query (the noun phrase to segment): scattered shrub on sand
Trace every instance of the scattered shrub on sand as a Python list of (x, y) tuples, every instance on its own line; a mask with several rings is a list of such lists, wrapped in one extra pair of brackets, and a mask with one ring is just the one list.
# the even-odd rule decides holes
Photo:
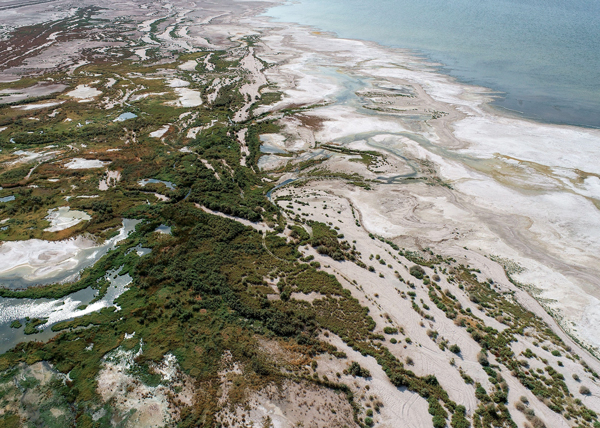
[(410, 269), (410, 274), (415, 277), (419, 279), (423, 279), (425, 272), (423, 268), (421, 266), (417, 265), (413, 265)]
[(455, 344), (451, 344), (449, 348), (450, 351), (456, 354), (459, 354), (461, 351), (460, 347), (457, 345)]
[(369, 378), (371, 376), (370, 371), (362, 367), (356, 362), (352, 362), (350, 366), (347, 370), (345, 370), (346, 374), (350, 374), (351, 375), (365, 378)]
[(487, 357), (484, 353), (480, 352), (477, 357), (479, 363), (483, 366), (488, 366), (489, 364), (488, 358)]

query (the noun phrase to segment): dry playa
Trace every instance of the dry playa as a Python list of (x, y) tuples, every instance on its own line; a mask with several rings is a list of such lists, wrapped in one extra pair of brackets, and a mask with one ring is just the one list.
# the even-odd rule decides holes
[(80, 101), (78, 102), (91, 102), (96, 97), (103, 93), (99, 90), (94, 88), (87, 85), (78, 85), (75, 89), (65, 94)]
[(49, 210), (48, 215), (45, 219), (50, 222), (50, 226), (43, 230), (50, 232), (55, 232), (67, 229), (76, 225), (83, 221), (87, 221), (91, 220), (91, 216), (84, 212), (75, 210), (71, 211), (69, 207), (61, 207), (59, 208)]
[(109, 164), (111, 162), (100, 161), (102, 160), (91, 159), (75, 158), (65, 164), (65, 167), (69, 169), (84, 169), (101, 168)]
[(183, 87), (177, 87), (173, 89), (177, 95), (178, 95), (179, 99), (175, 101), (169, 102), (169, 105), (180, 107), (197, 107), (203, 104), (201, 93), (199, 91)]
[(22, 281), (26, 286), (36, 282), (42, 283), (52, 280), (65, 280), (77, 275), (81, 269), (92, 264), (123, 239), (133, 230), (138, 221), (132, 220), (125, 220), (123, 226), (117, 235), (101, 244), (89, 238), (83, 236), (61, 241), (48, 241), (37, 239), (33, 239), (22, 241), (11, 241), (3, 242), (0, 246), (0, 258), (3, 262), (0, 266), (0, 280), (7, 281)]
[(159, 138), (163, 137), (165, 133), (167, 133), (170, 127), (171, 126), (167, 124), (157, 130), (150, 133), (149, 136), (153, 138)]

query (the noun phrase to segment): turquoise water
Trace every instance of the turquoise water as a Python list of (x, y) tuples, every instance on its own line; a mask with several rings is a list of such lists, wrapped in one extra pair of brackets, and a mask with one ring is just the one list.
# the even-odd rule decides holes
[(334, 32), (343, 37), (374, 41), (387, 46), (411, 49), (428, 59), (443, 64), (440, 70), (465, 82), (489, 87), (501, 93), (495, 105), (541, 121), (596, 127), (600, 127), (600, 0), (452, 0), (370, 0), (301, 0), (270, 9), (266, 14), (281, 22), (295, 22)]
[(114, 118), (114, 122), (122, 122), (131, 119), (135, 118), (138, 116), (135, 114), (130, 112), (126, 112), (124, 113), (123, 113), (115, 119)]

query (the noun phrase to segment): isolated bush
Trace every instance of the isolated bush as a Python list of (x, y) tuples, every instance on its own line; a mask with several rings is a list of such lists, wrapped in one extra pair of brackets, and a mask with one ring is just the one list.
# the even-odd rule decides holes
[(480, 352), (477, 357), (479, 363), (483, 366), (488, 366), (489, 364), (488, 358), (487, 357), (484, 353)]
[(592, 393), (591, 392), (587, 386), (582, 385), (579, 390), (580, 394), (584, 395), (588, 395)]
[(458, 345), (454, 344), (451, 344), (449, 348), (450, 351), (456, 354), (458, 354), (462, 351), (461, 350)]
[(533, 427), (534, 428), (546, 428), (546, 426), (545, 424), (539, 417), (535, 416), (531, 419), (530, 418), (530, 422)]
[(421, 266), (417, 265), (413, 265), (410, 269), (409, 271), (411, 275), (419, 279), (423, 279), (425, 272)]
[(361, 367), (357, 362), (352, 362), (348, 370), (348, 373), (354, 376), (362, 377), (367, 378), (371, 376), (370, 371), (366, 369)]

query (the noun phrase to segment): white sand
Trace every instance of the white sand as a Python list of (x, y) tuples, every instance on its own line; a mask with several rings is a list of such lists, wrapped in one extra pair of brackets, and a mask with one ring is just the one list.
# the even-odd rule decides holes
[(91, 216), (84, 212), (75, 210), (71, 211), (69, 207), (59, 207), (61, 208), (51, 209), (48, 211), (48, 215), (45, 219), (50, 222), (50, 226), (43, 230), (49, 232), (55, 232), (67, 229), (76, 225), (83, 221), (87, 221), (91, 220)]
[(155, 96), (161, 96), (166, 94), (166, 92), (162, 92), (160, 93), (151, 93), (135, 94), (130, 97), (130, 101), (134, 102), (137, 101), (144, 99), (148, 97)]
[[(600, 346), (600, 336), (592, 333), (594, 323), (600, 316), (600, 280), (599, 237), (600, 213), (590, 199), (598, 196), (600, 179), (583, 173), (597, 173), (600, 154), (600, 131), (561, 126), (536, 124), (525, 120), (492, 116), (483, 107), (489, 96), (489, 90), (463, 85), (426, 67), (403, 52), (386, 49), (372, 43), (332, 38), (292, 26), (278, 28), (263, 38), (268, 47), (257, 54), (259, 58), (279, 64), (264, 71), (271, 83), (275, 83), (286, 93), (283, 100), (258, 112), (307, 103), (332, 103), (306, 112), (305, 116), (324, 121), (310, 127), (287, 117), (284, 123), (286, 133), (302, 134), (301, 141), (342, 142), (364, 139), (366, 134), (376, 140), (378, 134), (413, 134), (417, 141), (406, 138), (383, 148), (399, 156), (406, 154), (433, 163), (435, 171), (455, 189), (436, 192), (425, 186), (388, 185), (375, 197), (356, 189), (347, 191), (337, 183), (329, 191), (342, 192), (360, 206), (366, 227), (371, 231), (389, 237), (400, 237), (427, 247), (444, 242), (437, 251), (450, 251), (451, 244), (476, 248), (483, 254), (496, 254), (516, 260), (528, 269), (519, 279), (545, 291), (538, 297), (553, 299), (544, 303), (565, 318), (561, 325), (588, 343)], [(389, 97), (395, 88), (407, 88), (413, 97)], [(354, 93), (380, 91), (383, 95), (360, 100)], [(385, 110), (385, 115), (358, 110), (365, 104)], [(445, 112), (439, 119), (427, 120), (433, 110)], [(263, 156), (259, 164), (264, 167), (277, 161)], [(482, 160), (476, 164), (464, 155), (475, 156)], [(260, 28), (262, 21), (255, 20), (252, 24)]]
[(202, 209), (204, 212), (226, 218), (236, 221), (246, 226), (252, 227), (264, 233), (271, 230), (267, 224), (263, 222), (252, 222), (248, 220), (241, 218), (229, 215), (216, 211), (210, 210), (209, 208), (195, 204), (196, 208)]
[(0, 274), (17, 273), (25, 278), (29, 280), (41, 279), (47, 276), (51, 276), (65, 269), (73, 268), (78, 264), (77, 255), (83, 250), (94, 247), (95, 243), (91, 240), (81, 237), (64, 241), (47, 241), (35, 239), (24, 241), (12, 241), (4, 242), (0, 247), (0, 258), (3, 262), (0, 267)]
[(197, 61), (193, 60), (190, 60), (180, 65), (179, 64), (178, 68), (185, 71), (195, 71), (196, 68), (198, 64)]
[(96, 97), (103, 93), (99, 90), (87, 85), (78, 85), (75, 89), (67, 93), (66, 95), (80, 100), (79, 102), (91, 102)]
[(187, 81), (183, 80), (179, 78), (173, 78), (175, 79), (171, 79), (167, 82), (168, 86), (172, 87), (173, 88), (181, 88), (189, 86), (191, 84)]
[(279, 156), (273, 155), (264, 155), (259, 158), (257, 165), (259, 169), (264, 171), (275, 170), (280, 168), (286, 165), (291, 159), (286, 157)]
[(455, 134), (459, 139), (466, 141), (471, 145), (463, 152), (481, 157), (488, 157), (497, 152), (517, 159), (535, 162), (550, 166), (555, 166), (600, 174), (600, 163), (596, 161), (600, 156), (600, 131), (596, 130), (562, 126), (540, 124), (521, 120), (488, 115), (481, 117), (469, 117), (454, 124)]
[(48, 108), (60, 105), (65, 101), (61, 101), (59, 102), (52, 102), (33, 104), (28, 104), (20, 106), (16, 106), (12, 107), (14, 108), (26, 111), (29, 110), (33, 110), (37, 109)]
[(214, 167), (206, 160), (205, 159), (201, 159), (201, 161), (205, 167), (211, 170), (214, 174), (217, 179), (217, 180), (221, 180), (220, 176), (219, 175), (216, 171)]
[(240, 88), (239, 92), (247, 101), (245, 105), (234, 114), (234, 121), (242, 121), (247, 119), (249, 115), (249, 111), (253, 103), (260, 98), (260, 88), (268, 83), (268, 82), (262, 71), (264, 67), (262, 63), (258, 61), (254, 54), (254, 48), (250, 47), (248, 50), (248, 54), (240, 61), (240, 65), (248, 72), (247, 82)]
[(181, 87), (176, 87), (174, 90), (179, 97), (178, 100), (167, 103), (169, 105), (180, 107), (196, 107), (202, 105), (203, 101), (202, 100), (201, 94), (199, 91), (187, 88)]
[(67, 271), (75, 271), (88, 264), (90, 260), (96, 260), (110, 248), (127, 236), (139, 221), (125, 220), (124, 225), (116, 236), (99, 245), (95, 241), (81, 236), (63, 241), (49, 241), (34, 239), (23, 241), (11, 241), (3, 242), (0, 246), (0, 278), (7, 279), (18, 277), (30, 281), (42, 281), (54, 278)]
[(167, 124), (157, 130), (150, 133), (149, 136), (153, 138), (159, 138), (163, 137), (163, 135), (167, 133), (171, 125)]
[(287, 152), (286, 141), (286, 137), (282, 135), (278, 134), (260, 134), (260, 140), (263, 144), (261, 146), (261, 151), (265, 153), (270, 153), (269, 149), (270, 150), (281, 153)]
[(63, 166), (69, 169), (86, 169), (101, 168), (109, 164), (111, 162), (92, 159), (74, 158)]
[(20, 157), (13, 161), (9, 162), (10, 165), (14, 165), (20, 163), (29, 163), (34, 161), (41, 162), (52, 158), (56, 156), (56, 154), (61, 153), (58, 151), (37, 151), (35, 152), (31, 151), (27, 151), (17, 150), (12, 153), (12, 155), (16, 155)]
[(104, 176), (98, 184), (98, 190), (107, 190), (112, 187), (116, 186), (119, 181), (121, 181), (121, 171), (109, 171), (107, 170)]

